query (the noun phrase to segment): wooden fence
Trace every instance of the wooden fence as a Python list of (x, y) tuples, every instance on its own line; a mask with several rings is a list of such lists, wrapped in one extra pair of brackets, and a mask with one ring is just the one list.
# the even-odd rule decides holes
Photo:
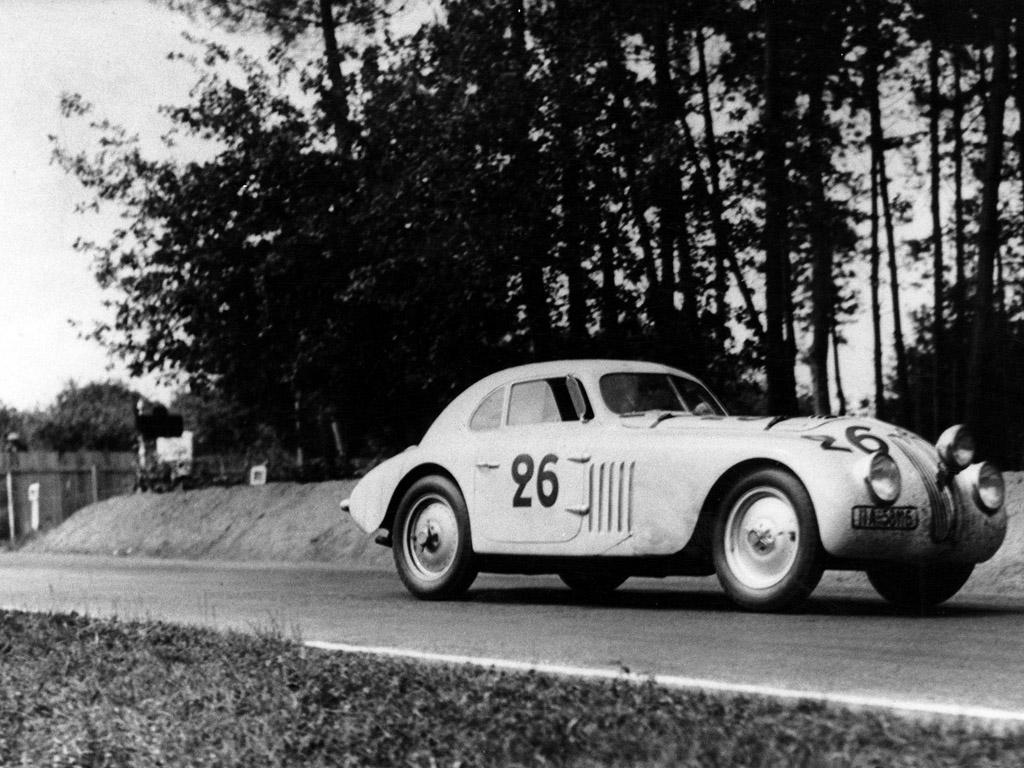
[[(6, 480), (0, 488), (0, 537), (13, 539), (35, 529), (46, 529), (57, 525), (79, 509), (99, 500), (132, 492), (136, 485), (138, 464), (137, 456), (133, 453), (84, 452), (59, 454), (54, 452), (29, 452), (25, 453), (0, 454), (0, 472)], [(37, 515), (33, 511), (32, 495), (36, 495)]]

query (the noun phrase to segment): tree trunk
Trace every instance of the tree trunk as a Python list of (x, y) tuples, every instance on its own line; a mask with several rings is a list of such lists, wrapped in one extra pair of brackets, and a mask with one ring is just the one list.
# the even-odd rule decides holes
[(886, 408), (882, 361), (883, 356), (881, 326), (880, 289), (880, 273), (881, 253), (880, 244), (878, 160), (872, 149), (871, 158), (871, 237), (870, 248), (871, 262), (870, 266), (871, 312), (873, 335), (873, 363), (875, 400), (875, 417), (881, 420), (886, 420)]
[[(625, 104), (629, 88), (629, 77), (624, 53), (617, 37), (617, 23), (613, 15), (604, 29), (605, 33), (604, 44), (607, 49), (607, 63), (612, 100), (609, 109), (612, 122), (618, 128), (615, 139), (625, 178), (625, 193), (624, 208), (632, 214), (632, 219), (637, 231), (637, 244), (640, 250), (642, 271), (648, 283), (648, 291), (658, 291), (659, 281), (652, 232), (646, 217), (647, 206), (641, 191), (637, 142)], [(656, 315), (660, 307), (655, 303), (648, 307), (649, 314)], [(660, 318), (654, 316), (653, 321), (657, 327)]]
[(704, 127), (705, 152), (709, 167), (710, 194), (708, 199), (713, 231), (717, 242), (722, 242), (722, 248), (716, 250), (714, 289), (718, 313), (724, 315), (726, 310), (727, 276), (727, 258), (724, 251), (732, 246), (727, 242), (723, 242), (727, 237), (723, 213), (725, 205), (722, 196), (720, 174), (720, 164), (710, 96), (710, 80), (707, 66), (705, 49), (706, 43), (703, 28), (698, 25), (696, 32), (696, 47), (698, 59), (698, 81), (701, 98), (701, 110)]
[[(323, 41), (327, 73), (330, 85), (328, 91), (323, 96), (325, 110), (334, 131), (337, 154), (343, 157), (348, 155), (356, 138), (354, 130), (349, 118), (349, 110), (347, 90), (341, 67), (341, 56), (337, 42), (333, 6), (333, 0), (319, 0), (319, 24)], [(331, 421), (332, 427), (338, 447), (339, 456), (344, 458), (344, 445), (336, 419)], [(301, 435), (297, 433), (298, 446), (296, 459), (299, 466), (304, 462), (301, 444)]]
[(666, 341), (672, 335), (675, 313), (676, 253), (682, 227), (681, 184), (678, 153), (674, 147), (675, 121), (678, 114), (676, 86), (672, 78), (669, 51), (670, 23), (666, 0), (659, 0), (652, 30), (653, 56), (655, 82), (656, 116), (659, 136), (656, 151), (656, 167), (654, 172), (652, 196), (658, 211), (658, 224), (657, 237), (660, 266), (660, 284), (653, 295), (663, 327), (655, 328)]
[(601, 326), (605, 333), (614, 336), (618, 331), (619, 327), (617, 291), (616, 286), (616, 254), (615, 238), (611, 228), (617, 227), (617, 221), (614, 217), (606, 216), (602, 225), (599, 249), (602, 281), (600, 295), (600, 310)]
[(1002, 175), (1005, 107), (1010, 88), (1009, 55), (1009, 29), (1011, 18), (1008, 2), (1001, 2), (995, 10), (992, 73), (985, 129), (986, 136), (982, 183), (981, 204), (979, 212), (978, 253), (974, 313), (968, 369), (967, 423), (980, 433), (979, 427), (984, 408), (984, 395), (985, 371), (992, 343), (993, 321), (993, 273), (999, 249), (1000, 226), (998, 206), (998, 195)]
[(769, 410), (774, 414), (786, 415), (795, 414), (797, 410), (794, 365), (790, 340), (785, 337), (792, 298), (788, 291), (790, 264), (789, 249), (786, 153), (783, 94), (784, 84), (780, 66), (780, 24), (779, 13), (772, 0), (765, 0), (763, 7), (765, 30), (763, 87), (764, 99), (762, 120), (765, 137), (763, 168), (765, 205), (763, 237), (766, 296), (766, 338), (765, 359)]
[(811, 216), (809, 231), (813, 256), (811, 284), (811, 324), (812, 338), (809, 359), (812, 390), (812, 405), (816, 415), (831, 414), (828, 367), (829, 347), (833, 324), (833, 247), (827, 199), (825, 189), (825, 177), (830, 161), (827, 155), (827, 143), (824, 136), (824, 96), (825, 80), (822, 76), (813, 78), (810, 88), (806, 122), (806, 135), (812, 154), (808, 171), (809, 201)]
[(705, 370), (708, 364), (707, 345), (702, 334), (698, 301), (699, 288), (696, 280), (693, 253), (684, 209), (684, 214), (681, 219), (682, 225), (678, 240), (679, 260), (679, 273), (677, 283), (682, 299), (682, 320), (685, 346), (689, 356), (686, 364), (696, 370)]
[(303, 398), (302, 391), (293, 382), (293, 415), (296, 445), (295, 450), (295, 456), (296, 466), (301, 469), (304, 464), (303, 433), (302, 426), (302, 416)]
[(939, 134), (941, 111), (941, 95), (939, 89), (939, 52), (937, 36), (933, 25), (930, 43), (928, 63), (929, 81), (929, 126), (931, 201), (933, 264), (933, 373), (934, 381), (932, 389), (930, 435), (933, 439), (938, 437), (943, 400), (942, 393), (946, 367), (944, 303), (943, 299), (944, 283), (944, 266), (940, 190), (941, 179)]
[(909, 380), (905, 346), (903, 339), (894, 225), (887, 178), (884, 144), (884, 134), (882, 128), (880, 99), (877, 64), (872, 63), (869, 69), (869, 91), (868, 95), (871, 129), (871, 145), (878, 176), (877, 180), (882, 204), (882, 211), (887, 243), (890, 289), (893, 312), (893, 332), (897, 371), (896, 394), (901, 404), (903, 426), (913, 429), (914, 425), (913, 404), (910, 395)]
[[(533, 348), (533, 355), (540, 360), (550, 356), (550, 319), (542, 267), (538, 259), (537, 239), (538, 234), (529, 221), (532, 201), (520, 200), (513, 203), (521, 220), (514, 222), (515, 229), (513, 251), (520, 279), (524, 313)], [(529, 179), (533, 174), (533, 151), (530, 135), (530, 123), (534, 108), (528, 95), (528, 53), (526, 45), (526, 18), (523, 0), (509, 0), (512, 63), (519, 97), (514, 114), (512, 163), (514, 167), (512, 176)]]
[(957, 348), (954, 364), (953, 418), (958, 422), (964, 418), (966, 410), (965, 397), (966, 373), (966, 302), (966, 224), (963, 175), (965, 148), (963, 125), (964, 111), (964, 98), (962, 90), (962, 72), (959, 57), (954, 54), (954, 95), (952, 107), (953, 158), (954, 172), (955, 284), (952, 291), (952, 308), (954, 315), (954, 325)]
[(586, 275), (583, 268), (585, 241), (582, 220), (583, 193), (580, 182), (580, 155), (577, 143), (579, 124), (579, 111), (573, 108), (575, 87), (572, 75), (572, 45), (565, 44), (572, 40), (571, 21), (567, 13), (567, 2), (557, 2), (557, 22), (560, 28), (553, 64), (557, 72), (559, 96), (559, 112), (558, 133), (559, 159), (562, 164), (561, 173), (562, 244), (561, 263), (568, 287), (567, 315), (570, 340), (581, 340), (587, 337), (587, 304)]
[(1016, 138), (1019, 172), (1022, 183), (1021, 191), (1022, 201), (1024, 203), (1024, 7), (1019, 7), (1016, 18), (1014, 47), (1016, 56), (1015, 89), (1015, 102), (1018, 115), (1018, 129)]
[(333, 10), (333, 0), (319, 0), (319, 24), (323, 39), (327, 72), (330, 85), (328, 91), (324, 95), (325, 109), (334, 130), (337, 150), (342, 155), (347, 154), (352, 140), (349, 119), (349, 112), (346, 89), (341, 68), (341, 57), (337, 41)]
[(838, 415), (843, 416), (847, 414), (847, 402), (842, 382), (840, 367), (839, 349), (840, 345), (838, 332), (834, 320), (831, 333), (833, 352), (834, 368), (835, 374), (834, 378), (836, 386), (836, 393), (838, 404)]
[(347, 457), (347, 452), (345, 443), (342, 434), (338, 419), (334, 414), (329, 414), (329, 424), (334, 446), (339, 463), (344, 462)]
[[(759, 342), (763, 344), (766, 336), (759, 314), (753, 302), (753, 295), (744, 277), (741, 267), (732, 247), (729, 225), (724, 216), (724, 205), (721, 198), (721, 193), (715, 194), (709, 192), (701, 163), (701, 155), (685, 120), (681, 128), (693, 173), (692, 186), (696, 198), (706, 204), (710, 215), (716, 260), (727, 264), (734, 277), (743, 302), (746, 315), (750, 326)], [(720, 315), (727, 315), (720, 321), (725, 322), (729, 319), (726, 304), (719, 307)]]

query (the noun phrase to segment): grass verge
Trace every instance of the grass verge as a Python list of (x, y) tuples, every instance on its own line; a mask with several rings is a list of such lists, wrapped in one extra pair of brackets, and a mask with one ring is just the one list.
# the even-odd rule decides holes
[(534, 674), (516, 674), (320, 652), (277, 637), (226, 634), (159, 623), (108, 621), (77, 616), (0, 612), (0, 765), (61, 766), (507, 766), (530, 765), (585, 766), (988, 766), (1024, 763), (1024, 733), (999, 735), (960, 724), (919, 724), (885, 713), (839, 711), (816, 704), (797, 704), (673, 691), (653, 685), (575, 681)]

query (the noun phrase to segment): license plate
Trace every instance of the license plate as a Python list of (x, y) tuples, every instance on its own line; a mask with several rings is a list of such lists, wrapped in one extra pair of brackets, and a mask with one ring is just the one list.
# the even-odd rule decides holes
[(858, 529), (897, 530), (913, 530), (917, 528), (919, 523), (918, 510), (914, 507), (889, 507), (855, 506), (852, 510), (852, 528)]

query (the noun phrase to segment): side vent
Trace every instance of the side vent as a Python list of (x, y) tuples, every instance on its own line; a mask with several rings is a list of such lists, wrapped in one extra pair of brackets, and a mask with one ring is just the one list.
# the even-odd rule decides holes
[(589, 476), (591, 508), (588, 517), (588, 531), (592, 533), (631, 533), (632, 527), (633, 483), (635, 462), (606, 462), (590, 466)]

